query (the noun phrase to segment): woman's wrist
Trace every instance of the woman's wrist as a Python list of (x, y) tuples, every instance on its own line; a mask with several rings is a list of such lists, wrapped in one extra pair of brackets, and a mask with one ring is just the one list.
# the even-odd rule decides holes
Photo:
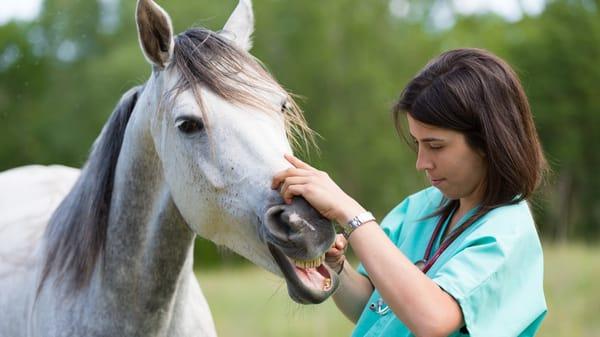
[(356, 216), (366, 211), (362, 206), (353, 200), (353, 202), (344, 207), (338, 211), (334, 220), (340, 224), (345, 224), (347, 223)]

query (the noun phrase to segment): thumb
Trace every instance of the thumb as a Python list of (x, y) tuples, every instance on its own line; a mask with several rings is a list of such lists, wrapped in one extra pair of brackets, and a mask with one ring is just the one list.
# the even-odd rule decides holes
[(338, 234), (335, 239), (334, 244), (333, 246), (337, 249), (343, 251), (345, 251), (347, 246), (347, 241), (344, 236), (343, 234)]

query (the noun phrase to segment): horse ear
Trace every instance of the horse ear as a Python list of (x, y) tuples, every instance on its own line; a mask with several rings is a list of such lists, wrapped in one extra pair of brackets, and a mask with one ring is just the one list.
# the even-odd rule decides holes
[(252, 46), (251, 36), (254, 30), (254, 18), (251, 0), (240, 0), (237, 6), (229, 18), (220, 34), (221, 35), (231, 40), (239, 47), (244, 50), (249, 51)]
[(137, 0), (136, 20), (138, 31), (139, 42), (146, 58), (149, 62), (162, 69), (167, 66), (172, 57), (174, 45), (173, 29), (169, 15), (159, 6), (152, 0)]

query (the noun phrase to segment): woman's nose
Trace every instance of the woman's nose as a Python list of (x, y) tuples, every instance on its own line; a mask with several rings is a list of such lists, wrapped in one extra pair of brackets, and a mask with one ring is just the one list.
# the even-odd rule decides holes
[(433, 168), (433, 163), (429, 157), (421, 151), (419, 150), (417, 154), (416, 167), (416, 169), (420, 171), (429, 170)]

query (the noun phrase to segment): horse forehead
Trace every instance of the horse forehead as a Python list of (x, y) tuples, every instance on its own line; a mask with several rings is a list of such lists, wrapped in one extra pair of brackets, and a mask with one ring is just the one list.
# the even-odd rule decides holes
[(172, 112), (175, 118), (181, 115), (192, 115), (202, 118), (207, 118), (210, 125), (217, 128), (237, 129), (238, 127), (245, 128), (251, 124), (255, 127), (259, 125), (264, 125), (271, 128), (280, 129), (284, 128), (283, 120), (279, 117), (277, 109), (279, 100), (283, 101), (283, 95), (274, 94), (269, 97), (256, 97), (257, 101), (263, 102), (265, 106), (264, 109), (240, 103), (228, 101), (209, 90), (200, 88), (200, 94), (203, 106), (199, 106), (192, 92), (188, 90), (181, 93), (177, 98)]

